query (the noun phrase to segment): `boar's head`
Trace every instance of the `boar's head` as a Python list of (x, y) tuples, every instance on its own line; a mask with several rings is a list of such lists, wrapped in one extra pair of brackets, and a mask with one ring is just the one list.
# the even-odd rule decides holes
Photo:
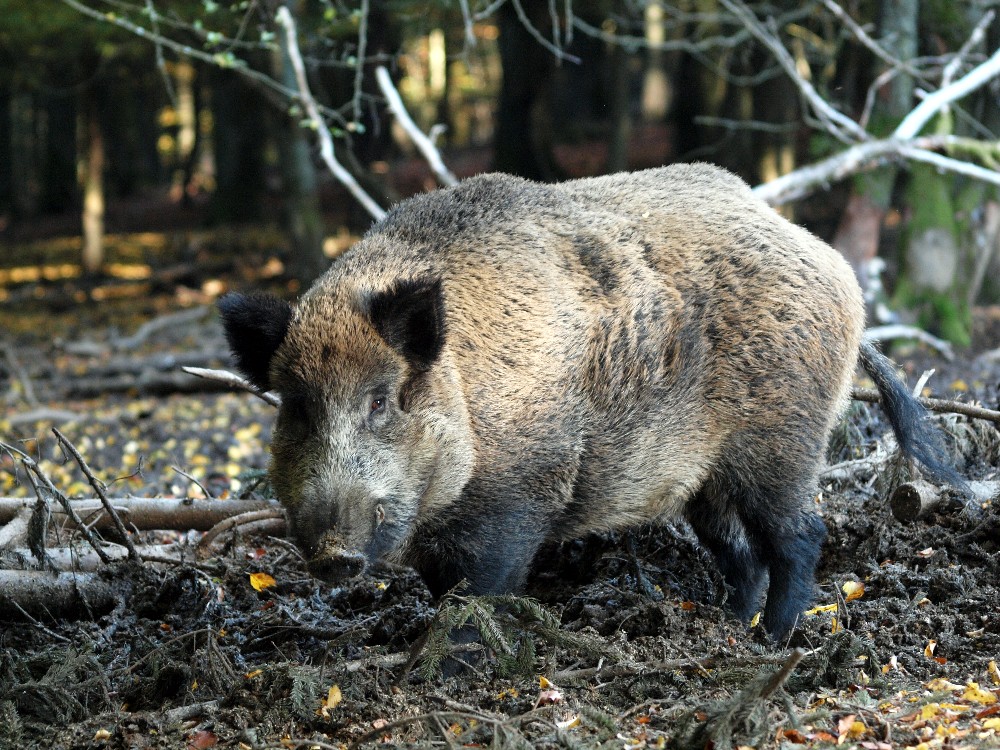
[(418, 519), (460, 493), (468, 463), (467, 418), (452, 367), (441, 361), (445, 338), (444, 302), (440, 278), (401, 279), (377, 290), (320, 282), (295, 307), (270, 296), (229, 294), (218, 302), (228, 340), (238, 367), (257, 388), (278, 391), (282, 400), (272, 439), (270, 477), (279, 499), (287, 510), (292, 535), (311, 558), (311, 568), (318, 577), (333, 580), (358, 574), (367, 562), (400, 560)]

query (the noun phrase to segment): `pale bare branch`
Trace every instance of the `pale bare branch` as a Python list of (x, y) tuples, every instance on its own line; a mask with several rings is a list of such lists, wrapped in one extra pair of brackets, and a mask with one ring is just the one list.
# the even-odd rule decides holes
[(912, 111), (906, 116), (893, 133), (894, 138), (904, 141), (915, 137), (929, 120), (949, 104), (960, 99), (986, 84), (1000, 74), (1000, 48), (994, 54), (963, 77), (929, 95)]
[(298, 42), (296, 26), (288, 7), (282, 6), (276, 12), (276, 20), (284, 29), (289, 57), (295, 72), (298, 89), (297, 96), (305, 107), (310, 125), (316, 131), (320, 144), (321, 158), (333, 176), (348, 189), (351, 193), (376, 221), (383, 219), (386, 212), (361, 186), (354, 177), (336, 158), (332, 135), (319, 110), (308, 83), (307, 77)]
[(383, 66), (379, 66), (376, 70), (376, 80), (387, 101), (389, 109), (426, 160), (442, 185), (451, 186), (458, 184), (458, 179), (445, 165), (439, 152), (430, 138), (423, 133), (409, 115), (398, 91), (393, 84), (389, 71)]

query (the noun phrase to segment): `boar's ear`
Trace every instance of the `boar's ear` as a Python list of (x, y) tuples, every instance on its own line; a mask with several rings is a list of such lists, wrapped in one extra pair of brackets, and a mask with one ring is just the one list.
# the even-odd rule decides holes
[(427, 371), (440, 353), (443, 346), (445, 333), (444, 303), (441, 279), (422, 278), (411, 280), (401, 280), (385, 291), (372, 294), (367, 301), (367, 310), (369, 319), (383, 340), (406, 358), (417, 371)]
[(229, 293), (220, 298), (217, 304), (222, 318), (226, 337), (239, 369), (253, 385), (265, 391), (270, 388), (268, 371), (272, 357), (285, 337), (292, 314), (292, 306), (287, 302), (270, 295)]

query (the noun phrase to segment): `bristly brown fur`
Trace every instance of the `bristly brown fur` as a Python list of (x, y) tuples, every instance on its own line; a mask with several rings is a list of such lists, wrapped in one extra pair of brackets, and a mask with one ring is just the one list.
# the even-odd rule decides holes
[(286, 401), (274, 435), (272, 477), (298, 537), (308, 549), (361, 549), (367, 556), (412, 563), (439, 593), (467, 577), (473, 594), (516, 590), (542, 541), (684, 515), (716, 558), (733, 591), (732, 606), (742, 618), (755, 612), (766, 576), (770, 578), (764, 625), (775, 635), (788, 631), (809, 599), (824, 526), (810, 506), (827, 436), (845, 402), (861, 341), (864, 314), (860, 291), (850, 267), (833, 249), (758, 201), (740, 179), (707, 164), (674, 167), (547, 185), (490, 174), (405, 201), (338, 260), (302, 299), (270, 364), (269, 379)]

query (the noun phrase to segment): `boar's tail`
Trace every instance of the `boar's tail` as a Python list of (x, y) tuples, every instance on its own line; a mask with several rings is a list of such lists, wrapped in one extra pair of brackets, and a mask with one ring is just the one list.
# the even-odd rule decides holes
[(904, 454), (919, 461), (936, 480), (961, 488), (965, 488), (965, 481), (945, 462), (947, 453), (941, 433), (926, 421), (927, 412), (896, 375), (893, 363), (870, 342), (864, 341), (860, 348), (860, 361), (863, 368), (873, 380), (881, 396), (883, 409), (891, 425), (900, 448)]

